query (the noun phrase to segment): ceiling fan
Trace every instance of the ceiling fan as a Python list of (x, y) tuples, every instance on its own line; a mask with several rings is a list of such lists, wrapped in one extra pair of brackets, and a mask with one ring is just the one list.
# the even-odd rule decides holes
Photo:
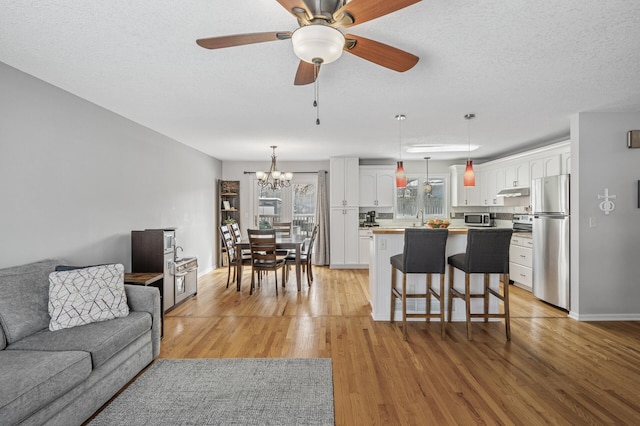
[(403, 72), (412, 68), (420, 60), (417, 56), (385, 44), (359, 36), (344, 33), (339, 29), (348, 28), (369, 21), (409, 6), (422, 0), (276, 0), (298, 20), (299, 28), (294, 31), (268, 32), (244, 34), (198, 39), (196, 44), (208, 49), (217, 49), (263, 42), (291, 39), (295, 54), (301, 59), (294, 80), (294, 85), (306, 85), (316, 81), (321, 64), (326, 64), (335, 61), (345, 51), (392, 70)]

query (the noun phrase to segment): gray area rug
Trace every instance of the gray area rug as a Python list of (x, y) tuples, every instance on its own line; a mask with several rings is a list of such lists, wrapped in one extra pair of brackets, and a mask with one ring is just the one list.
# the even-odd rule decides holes
[(333, 387), (331, 359), (259, 359), (202, 359), (158, 360), (90, 422), (91, 426), (108, 425), (327, 425), (334, 425)]

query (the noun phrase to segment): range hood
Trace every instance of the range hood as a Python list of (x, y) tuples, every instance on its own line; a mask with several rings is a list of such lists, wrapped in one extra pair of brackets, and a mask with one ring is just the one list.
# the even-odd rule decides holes
[(514, 197), (529, 196), (530, 194), (530, 189), (528, 188), (507, 188), (509, 189), (504, 189), (498, 192), (497, 195), (499, 197)]

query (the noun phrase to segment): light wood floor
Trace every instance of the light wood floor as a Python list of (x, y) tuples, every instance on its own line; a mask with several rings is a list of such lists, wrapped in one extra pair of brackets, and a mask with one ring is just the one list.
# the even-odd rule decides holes
[(640, 424), (640, 322), (578, 322), (567, 318), (566, 314), (532, 298), (529, 293), (511, 286), (512, 342), (505, 342), (503, 322), (473, 324), (474, 341), (466, 341), (464, 323), (448, 324), (446, 340), (440, 340), (438, 323), (412, 323), (409, 328), (408, 341), (404, 343), (399, 325), (372, 321), (368, 301), (368, 274), (366, 270), (335, 270), (315, 268), (315, 281), (310, 289), (303, 278), (303, 291), (296, 292), (294, 273), (286, 288), (276, 298), (272, 273), (259, 291), (249, 297), (247, 285), (240, 294), (233, 288), (225, 289), (226, 270), (218, 269), (199, 280), (199, 294), (166, 315), (160, 358), (275, 357), (330, 357), (333, 362), (336, 425), (545, 424)]

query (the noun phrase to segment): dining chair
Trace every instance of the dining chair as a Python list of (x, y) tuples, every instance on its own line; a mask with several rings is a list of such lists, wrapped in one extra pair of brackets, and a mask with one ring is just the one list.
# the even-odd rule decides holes
[[(453, 297), (464, 300), (466, 307), (466, 315), (467, 339), (472, 341), (471, 318), (483, 318), (486, 323), (489, 318), (504, 318), (506, 338), (507, 342), (511, 339), (510, 328), (509, 293), (509, 250), (512, 233), (512, 229), (468, 229), (466, 252), (453, 255), (448, 257), (449, 271), (449, 295), (448, 308), (449, 322), (451, 322)], [(470, 274), (484, 274), (484, 288), (482, 293), (471, 293), (470, 286)], [(460, 270), (465, 273), (465, 289), (454, 289), (454, 268)], [(489, 303), (491, 295), (503, 302), (504, 313), (489, 313)], [(496, 290), (489, 287), (490, 281), (490, 274), (502, 274), (503, 291)], [(471, 313), (471, 298), (484, 298), (484, 313)]]
[(275, 278), (276, 295), (278, 295), (278, 284), (277, 273), (278, 269), (283, 269), (282, 273), (283, 287), (285, 279), (285, 260), (284, 256), (278, 256), (276, 246), (276, 236), (274, 230), (257, 230), (249, 229), (248, 232), (250, 246), (252, 273), (250, 295), (252, 294), (255, 287), (255, 276), (258, 275), (258, 286), (261, 286), (262, 273), (274, 272)]
[[(228, 288), (230, 282), (236, 279), (237, 270), (236, 265), (238, 260), (236, 256), (238, 254), (236, 249), (234, 237), (230, 228), (228, 225), (221, 225), (219, 228), (220, 235), (223, 242), (228, 264), (228, 272), (226, 288)], [(250, 264), (251, 260), (250, 255), (244, 255), (240, 254), (243, 265), (246, 264)], [(233, 279), (231, 272), (233, 268)]]
[[(306, 273), (307, 281), (310, 287), (314, 279), (312, 269), (312, 264), (313, 250), (316, 238), (320, 225), (315, 225), (312, 231), (312, 234), (310, 238), (306, 240), (302, 250), (300, 254), (300, 261), (302, 264), (303, 269)], [(287, 269), (291, 264), (295, 264), (295, 253), (291, 253), (286, 256), (285, 260), (287, 264)], [(287, 270), (287, 280), (288, 278), (288, 268)]]
[(292, 234), (292, 222), (273, 222), (272, 227), (275, 231), (278, 236), (285, 237), (290, 237)]
[[(242, 233), (239, 224), (235, 222), (229, 225), (236, 244), (240, 243), (242, 240)], [(246, 257), (250, 257), (250, 251), (248, 250), (241, 250), (242, 255)]]
[[(292, 237), (292, 222), (273, 222), (271, 230), (275, 231), (277, 237)], [(285, 257), (293, 252), (292, 250), (280, 249), (277, 251), (277, 255), (280, 256)]]

